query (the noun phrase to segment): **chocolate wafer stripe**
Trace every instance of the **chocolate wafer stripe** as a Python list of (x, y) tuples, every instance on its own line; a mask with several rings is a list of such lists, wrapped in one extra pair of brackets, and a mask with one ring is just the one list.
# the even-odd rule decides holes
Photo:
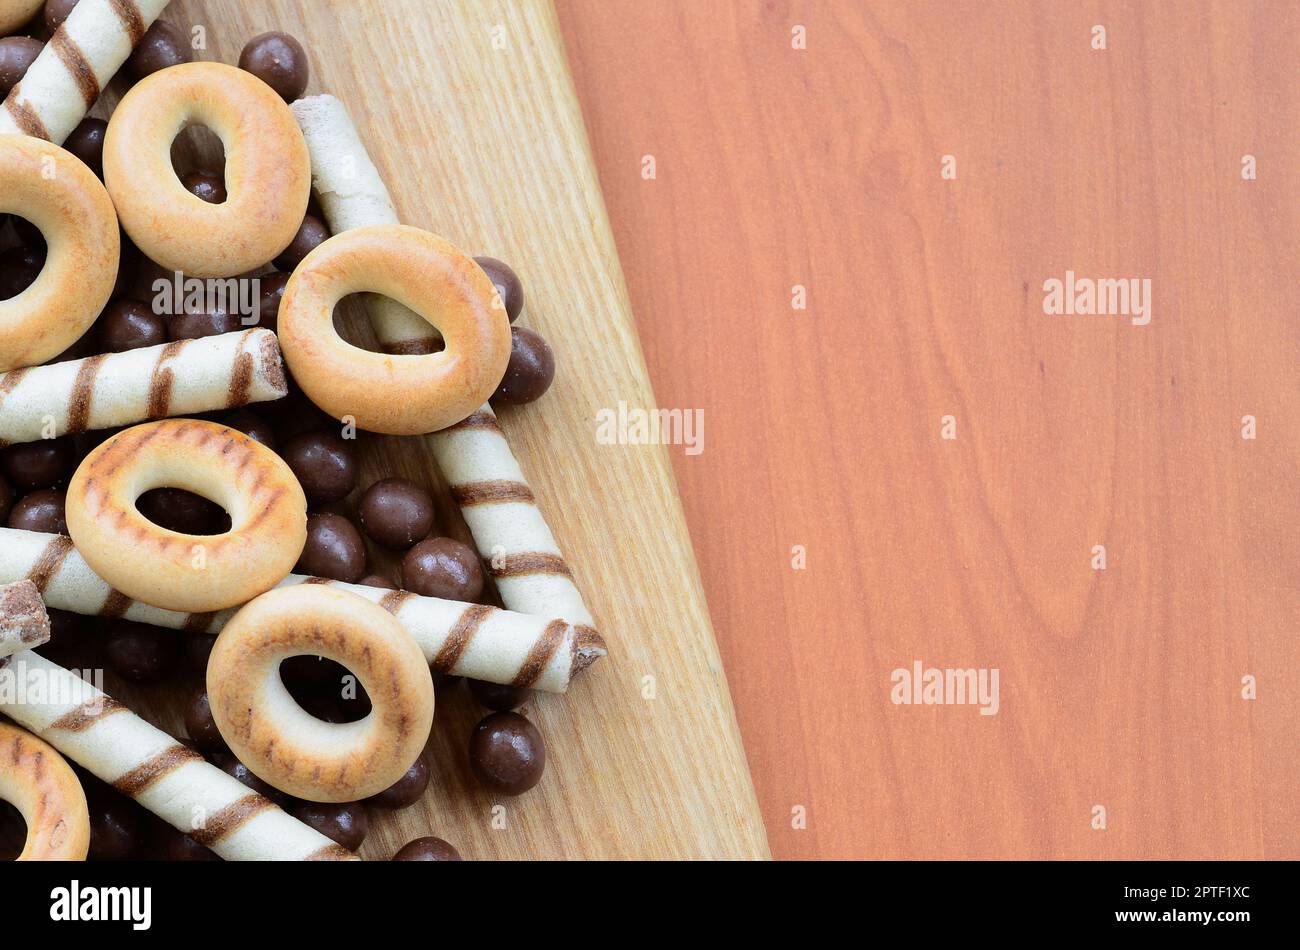
[(565, 639), (570, 626), (562, 620), (555, 620), (548, 624), (542, 635), (530, 650), (511, 685), (518, 687), (529, 687), (539, 679), (548, 664)]
[(44, 592), (64, 560), (74, 548), (72, 540), (68, 537), (60, 535), (55, 537), (50, 541), (33, 566), (28, 577), (40, 592)]
[(451, 486), (451, 493), (458, 506), (467, 507), (482, 504), (509, 503), (536, 503), (535, 497), (528, 485), (520, 481), (500, 480), (492, 480)]
[(98, 616), (108, 618), (120, 618), (134, 603), (133, 599), (116, 590), (110, 590), (98, 612)]
[(430, 665), (439, 672), (448, 672), (454, 667), (477, 631), (484, 621), (492, 612), (493, 608), (482, 605), (472, 605), (463, 612), (449, 633), (446, 640)]
[(332, 844), (321, 848), (317, 851), (310, 854), (303, 858), (304, 861), (331, 861), (345, 859), (350, 859), (355, 857), (354, 853), (337, 844)]
[(190, 837), (200, 844), (209, 848), (241, 827), (258, 814), (276, 807), (273, 802), (259, 794), (254, 793), (241, 798), (222, 808), (208, 818), (204, 826), (190, 831)]
[(17, 126), (24, 134), (47, 141), (51, 140), (50, 134), (38, 114), (25, 102), (21, 98), (21, 83), (14, 86), (4, 104), (6, 109)]
[(75, 82), (87, 108), (92, 107), (97, 100), (101, 91), (98, 80), (90, 64), (81, 50), (65, 29), (59, 28), (50, 41), (50, 45)]
[(175, 376), (168, 364), (186, 344), (187, 340), (169, 342), (160, 352), (158, 359), (151, 374), (146, 413), (147, 419), (154, 420), (168, 417)]
[(147, 30), (142, 14), (133, 0), (109, 0), (110, 5), (121, 22), (124, 30), (130, 38), (132, 47), (137, 46)]
[(490, 413), (481, 411), (475, 411), (459, 423), (446, 428), (443, 432), (452, 432), (466, 430), (490, 430), (500, 433), (501, 429), (494, 415)]
[(77, 372), (68, 410), (67, 425), (67, 432), (73, 435), (87, 431), (88, 427), (96, 377), (102, 364), (107, 358), (107, 354), (100, 354), (83, 360)]
[(124, 705), (107, 696), (97, 696), (51, 723), (50, 729), (74, 733), (83, 732), (108, 716), (127, 710)]
[(206, 762), (203, 757), (187, 747), (177, 744), (166, 749), (149, 759), (111, 783), (116, 790), (129, 797), (136, 798), (154, 784), (173, 772), (188, 764)]
[(391, 614), (397, 614), (408, 599), (415, 595), (412, 592), (400, 590), (394, 590), (384, 594), (379, 603), (381, 607), (388, 611)]
[(561, 556), (547, 553), (530, 552), (528, 553), (510, 554), (493, 557), (489, 563), (489, 571), (495, 578), (505, 578), (544, 574), (559, 575), (572, 579), (572, 572)]

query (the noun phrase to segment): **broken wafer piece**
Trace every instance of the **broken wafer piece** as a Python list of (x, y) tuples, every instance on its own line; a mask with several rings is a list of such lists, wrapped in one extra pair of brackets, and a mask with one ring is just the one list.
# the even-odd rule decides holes
[(278, 807), (75, 674), (27, 650), (14, 656), (6, 669), (0, 671), (0, 681), (10, 679), (0, 691), (0, 711), (77, 763), (226, 860), (357, 860), (356, 856)]
[[(315, 582), (350, 591), (387, 609), (412, 636), (433, 669), (453, 675), (559, 693), (566, 691), (573, 677), (608, 653), (603, 640), (595, 631), (560, 620), (472, 604), (291, 574), (278, 587)], [(189, 614), (165, 610), (134, 601), (115, 591), (94, 573), (67, 537), (0, 527), (0, 583), (31, 579), (50, 607), (90, 616), (119, 617), (156, 626), (198, 633), (217, 633), (235, 613), (235, 609), (211, 614)]]
[(50, 623), (47, 611), (36, 587), (29, 579), (0, 585), (0, 665), (9, 655), (47, 643), (50, 638)]
[(0, 446), (98, 429), (102, 429), (280, 399), (289, 392), (277, 339), (272, 330), (254, 329), (176, 342), (0, 374)]
[(103, 88), (121, 67), (152, 24), (167, 5), (168, 0), (80, 0), (0, 107), (0, 133), (23, 133), (61, 145), (98, 99)]
[[(480, 555), (485, 559), (506, 607), (515, 612), (567, 619), (586, 637), (597, 637), (592, 617), (490, 406), (485, 405), (458, 424), (426, 437), (472, 531)], [(297, 101), (290, 106), (303, 131), (311, 158), (313, 181), (329, 226), (335, 234), (354, 228), (399, 222), (392, 199), (340, 100), (322, 94)], [(428, 353), (438, 348), (438, 336), (427, 321), (386, 297), (366, 301), (375, 331), (385, 353)]]

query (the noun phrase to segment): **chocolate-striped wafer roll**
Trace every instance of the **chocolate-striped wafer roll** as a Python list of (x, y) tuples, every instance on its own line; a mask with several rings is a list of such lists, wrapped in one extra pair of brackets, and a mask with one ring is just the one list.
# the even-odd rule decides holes
[(61, 144), (97, 101), (103, 88), (123, 64), (153, 22), (167, 5), (168, 0), (80, 0), (0, 107), (0, 133), (22, 133)]
[(15, 655), (0, 677), (13, 677), (0, 692), (0, 711), (112, 786), (227, 860), (355, 860), (356, 856), (284, 811), (78, 676), (30, 651)]
[[(568, 620), (588, 635), (595, 635), (592, 618), (490, 406), (485, 406), (460, 423), (427, 438), (465, 516), (481, 555), (487, 560), (505, 605), (512, 611)], [(300, 100), (291, 107), (302, 128), (311, 157), (313, 178), (328, 222), (334, 234), (355, 227), (399, 222), (391, 198), (341, 102), (329, 95)], [(438, 334), (426, 321), (385, 297), (368, 305), (374, 329), (386, 353), (425, 353), (437, 348)]]
[(0, 666), (8, 656), (47, 643), (50, 637), (50, 626), (49, 617), (36, 586), (29, 579), (0, 585)]
[[(607, 652), (603, 641), (595, 631), (558, 620), (477, 605), (290, 574), (279, 586), (321, 582), (350, 591), (385, 607), (414, 638), (432, 667), (439, 671), (497, 683), (519, 685), (550, 692), (565, 692), (572, 678)], [(87, 615), (118, 617), (171, 629), (217, 633), (237, 611), (229, 610), (212, 614), (186, 614), (148, 606), (121, 595), (93, 572), (67, 537), (0, 527), (0, 583), (30, 578), (50, 607)]]
[(287, 383), (277, 339), (271, 330), (255, 329), (176, 342), (0, 374), (0, 446), (125, 425), (279, 399), (287, 394)]

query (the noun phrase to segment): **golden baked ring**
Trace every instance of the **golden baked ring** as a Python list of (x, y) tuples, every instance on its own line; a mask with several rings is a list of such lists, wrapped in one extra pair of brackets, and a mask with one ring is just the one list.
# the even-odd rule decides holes
[[(275, 589), (251, 601), (226, 624), (212, 651), (207, 670), (207, 688), (214, 722), (233, 752), (255, 775), (290, 795), (316, 802), (351, 802), (376, 794), (396, 783), (418, 758), (428, 739), (433, 719), (434, 691), (427, 663), (417, 643), (386, 609), (351, 592), (312, 584)], [(332, 724), (311, 716), (296, 703), (282, 682), (279, 672), (283, 660), (300, 655), (324, 656), (346, 666), (365, 689), (373, 707), (368, 716), (354, 723)]]
[[(66, 516), (70, 537), (90, 567), (119, 593), (156, 607), (199, 614), (237, 606), (277, 585), (293, 569), (306, 542), (306, 500), (301, 486), (285, 462), (274, 452), (240, 432), (209, 421), (167, 420), (136, 426), (112, 437), (91, 452), (78, 467), (67, 489)], [(188, 490), (221, 505), (231, 517), (231, 528), (226, 533), (208, 536), (180, 534), (151, 522), (136, 508), (141, 494), (162, 486)]]
[[(146, 78), (125, 95), (110, 118), (104, 145), (104, 177), (125, 231), (146, 256), (167, 268), (196, 277), (230, 277), (263, 267), (291, 243), (304, 219), (310, 191), (310, 160), (303, 136), (287, 105), (269, 86), (247, 72), (220, 63), (198, 62), (169, 67)], [(222, 140), (226, 153), (225, 178), (227, 201), (211, 204), (185, 190), (172, 165), (171, 147), (178, 134), (191, 123), (206, 126)]]
[(88, 853), (90, 829), (87, 801), (81, 784), (73, 770), (56, 750), (39, 738), (15, 726), (0, 723), (0, 798), (16, 806), (27, 824), (27, 839), (18, 861), (84, 861)]
[[(286, 288), (279, 311), (278, 329), (282, 351), (295, 379), (313, 402), (336, 418), (353, 417), (360, 428), (381, 433), (405, 435), (429, 433), (459, 423), (486, 402), (503, 378), (511, 351), (511, 328), (492, 281), (473, 260), (447, 241), (420, 229), (399, 225), (382, 225), (347, 230), (318, 245), (296, 268)], [(389, 355), (361, 349), (345, 341), (333, 327), (335, 304), (350, 294), (367, 291), (389, 296), (414, 311), (440, 331), (446, 348), (436, 353)]]
[(47, 246), (46, 263), (35, 281), (15, 297), (0, 301), (0, 372), (41, 364), (59, 355), (80, 338), (107, 304), (116, 280), (120, 248), (118, 222), (110, 197), (92, 171), (64, 149), (33, 137), (0, 134), (0, 213), (11, 213), (26, 219), (43, 233)]
[(0, 0), (0, 35), (6, 35), (29, 23), (43, 6), (44, 0)]

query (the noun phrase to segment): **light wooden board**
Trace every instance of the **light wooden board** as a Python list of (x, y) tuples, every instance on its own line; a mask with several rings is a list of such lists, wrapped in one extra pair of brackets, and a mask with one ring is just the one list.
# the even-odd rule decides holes
[[(411, 838), (434, 833), (454, 842), (468, 858), (766, 858), (767, 845), (669, 463), (662, 449), (597, 445), (594, 419), (602, 407), (654, 404), (553, 10), (547, 2), (284, 0), (253, 4), (222, 0), (174, 2), (163, 18), (184, 27), (203, 26), (209, 47), (203, 58), (234, 63), (245, 40), (267, 29), (283, 29), (303, 40), (314, 71), (309, 93), (330, 92), (345, 101), (406, 222), (441, 234), (472, 253), (488, 253), (513, 263), (526, 285), (527, 303), (521, 323), (538, 329), (557, 351), (558, 379), (544, 400), (524, 409), (501, 411), (501, 421), (612, 651), (563, 697), (538, 696), (525, 710), (547, 737), (549, 766), (540, 786), (521, 798), (500, 800), (478, 789), (468, 773), (465, 748), (470, 730), (482, 712), (462, 689), (440, 698), (429, 753), (436, 777), (423, 803), (390, 816), (377, 813), (362, 855), (382, 860)], [(397, 474), (440, 487), (436, 468), (418, 440), (369, 438), (362, 484)], [(178, 729), (178, 690), (117, 688), (163, 726)], [(450, 533), (467, 536), (443, 490), (441, 513)], [(493, 828), (495, 804), (504, 805), (504, 828)]]
[[(1299, 351), (1295, 289), (1300, 282), (1297, 141), (1300, 4), (1281, 2), (966, 2), (946, 0), (559, 0), (559, 14), (658, 396), (663, 405), (704, 408), (709, 441), (701, 456), (672, 453), (774, 853), (779, 857), (1300, 858), (1300, 805), (1295, 736), (1300, 714)], [(1108, 317), (1045, 317), (1041, 283), (1070, 267), (1081, 275), (1152, 278), (1155, 316), (1146, 328)], [(1001, 667), (1001, 712), (984, 718), (968, 707), (901, 707), (889, 703), (890, 672), (919, 658), (935, 666)], [(957, 417), (957, 441), (939, 439), (942, 415)], [(1107, 545), (1107, 570), (1091, 569), (1092, 545)], [(640, 178), (642, 155), (657, 157), (657, 179)], [(807, 310), (791, 310), (794, 284), (807, 287)], [(1240, 438), (1245, 414), (1258, 418), (1258, 439)], [(1241, 698), (1244, 675), (1258, 677), (1258, 699)], [(957, 179), (941, 179), (941, 156), (955, 156)], [(806, 547), (807, 570), (791, 569), (792, 546)], [(1257, 157), (1258, 179), (1241, 178), (1245, 154)], [(1108, 30), (1106, 51), (1090, 46), (1094, 25)], [(1096, 804), (1107, 807), (1106, 831), (1091, 824)], [(793, 27), (805, 27), (806, 49), (792, 49)], [(806, 828), (791, 825), (793, 806), (806, 807)]]

